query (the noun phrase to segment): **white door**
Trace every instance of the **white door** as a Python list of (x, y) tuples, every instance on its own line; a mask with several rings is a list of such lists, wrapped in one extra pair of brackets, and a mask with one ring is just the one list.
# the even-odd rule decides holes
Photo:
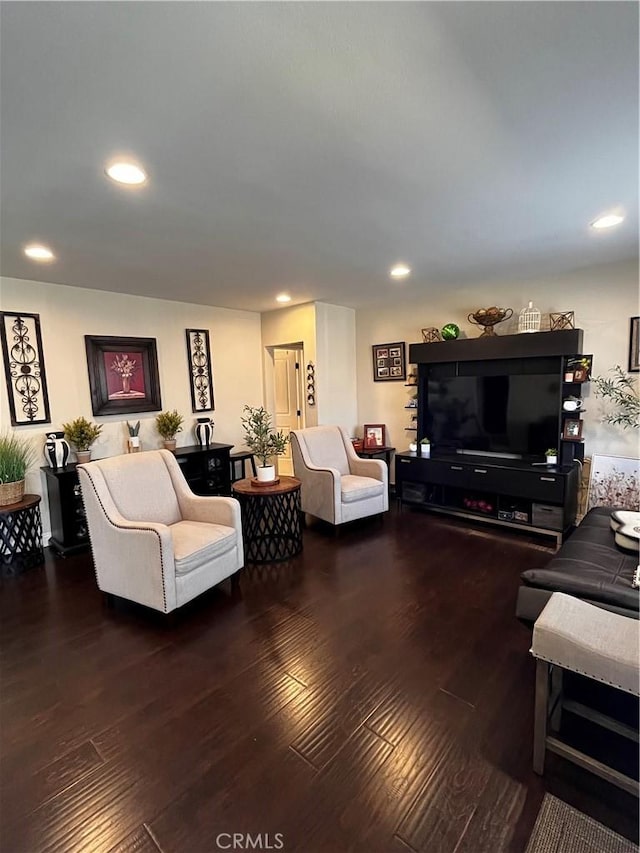
[[(301, 362), (302, 352), (290, 349), (274, 349), (275, 417), (276, 428), (288, 435), (291, 430), (302, 428), (301, 381)], [(278, 457), (277, 464), (278, 474), (293, 476), (293, 464), (289, 442), (285, 454)]]

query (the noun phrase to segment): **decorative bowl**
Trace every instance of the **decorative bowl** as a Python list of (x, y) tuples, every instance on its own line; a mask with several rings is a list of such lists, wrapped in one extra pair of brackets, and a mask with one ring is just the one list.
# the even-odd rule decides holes
[(486, 309), (479, 309), (475, 312), (468, 314), (468, 321), (485, 329), (480, 337), (487, 336), (495, 336), (494, 326), (501, 322), (510, 319), (513, 315), (513, 310), (510, 308), (499, 308), (494, 305)]

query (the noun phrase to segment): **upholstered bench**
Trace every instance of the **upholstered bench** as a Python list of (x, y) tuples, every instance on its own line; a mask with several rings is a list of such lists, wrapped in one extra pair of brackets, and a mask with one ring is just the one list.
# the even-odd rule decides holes
[(608, 610), (638, 619), (639, 615), (639, 590), (633, 587), (633, 580), (638, 564), (638, 556), (623, 550), (616, 545), (611, 525), (611, 514), (615, 507), (600, 507), (591, 510), (553, 558), (542, 568), (525, 571), (522, 575), (522, 583), (518, 595), (516, 610), (517, 618), (532, 624), (537, 618), (554, 592), (563, 592)]
[(536, 659), (536, 682), (533, 768), (536, 773), (543, 774), (546, 750), (552, 751), (631, 793), (638, 795), (638, 782), (613, 768), (547, 734), (547, 725), (551, 712), (553, 716), (553, 728), (559, 728), (559, 717), (563, 707), (578, 715), (634, 741), (637, 749), (638, 734), (636, 730), (599, 712), (576, 703), (563, 703), (561, 671), (567, 670), (639, 697), (639, 655), (640, 624), (637, 620), (616, 614), (561, 593), (554, 593), (534, 625), (531, 653)]

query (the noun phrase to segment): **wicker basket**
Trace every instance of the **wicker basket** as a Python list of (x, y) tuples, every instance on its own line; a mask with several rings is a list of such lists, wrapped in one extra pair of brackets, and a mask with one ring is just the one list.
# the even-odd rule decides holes
[(4, 484), (0, 484), (0, 506), (5, 506), (20, 502), (24, 495), (25, 487), (25, 483), (24, 479), (19, 481)]

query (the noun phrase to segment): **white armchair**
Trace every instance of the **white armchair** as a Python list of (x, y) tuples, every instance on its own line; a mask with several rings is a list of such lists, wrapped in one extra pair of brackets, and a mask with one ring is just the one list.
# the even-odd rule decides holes
[(243, 566), (243, 545), (239, 502), (232, 498), (195, 496), (191, 491), (173, 454), (164, 449), (103, 459), (77, 466), (87, 520), (98, 586), (102, 591), (131, 600), (166, 613), (174, 610), (235, 573)]
[(364, 517), (385, 512), (389, 509), (388, 490), (388, 471), (386, 463), (380, 460), (359, 458), (344, 430), (337, 426), (319, 426), (291, 432), (291, 444), (295, 476), (301, 480), (301, 509), (305, 512), (336, 525)]

